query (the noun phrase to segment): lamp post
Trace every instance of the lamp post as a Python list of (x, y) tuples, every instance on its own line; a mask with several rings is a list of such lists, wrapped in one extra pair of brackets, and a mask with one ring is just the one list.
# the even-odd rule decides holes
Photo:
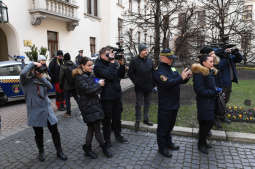
[(0, 23), (8, 23), (9, 20), (8, 15), (8, 9), (6, 5), (1, 1), (3, 0), (0, 0)]

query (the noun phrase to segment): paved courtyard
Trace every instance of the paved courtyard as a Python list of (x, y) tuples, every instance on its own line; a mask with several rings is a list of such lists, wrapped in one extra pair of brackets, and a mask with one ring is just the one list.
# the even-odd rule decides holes
[(48, 130), (45, 129), (45, 136), (46, 162), (39, 162), (37, 159), (37, 149), (34, 141), (34, 137), (32, 129), (28, 128), (15, 134), (0, 140), (0, 169), (6, 169), (10, 168), (17, 169), (24, 169), (35, 168), (50, 169), (61, 168), (65, 169), (94, 168), (99, 169), (103, 168), (108, 169), (143, 169), (141, 168), (148, 169), (153, 168), (157, 169), (170, 168), (199, 168), (203, 169), (210, 168), (210, 169), (217, 168), (255, 168), (255, 144), (243, 144), (227, 142), (213, 141), (212, 142), (214, 148), (211, 150), (209, 155), (203, 155), (198, 152), (195, 138), (174, 136), (174, 141), (181, 146), (180, 151), (174, 151), (171, 159), (166, 158), (157, 153), (156, 134), (140, 132), (136, 133), (133, 131), (124, 129), (123, 132), (124, 136), (128, 138), (130, 144), (120, 144), (114, 141), (112, 149), (114, 156), (111, 160), (104, 157), (98, 144), (94, 139), (93, 147), (98, 154), (99, 158), (95, 160), (90, 159), (85, 156), (81, 148), (84, 143), (84, 139), (87, 128), (81, 118), (77, 109), (76, 109), (72, 118), (65, 118), (61, 115), (59, 115), (59, 125), (63, 146), (64, 152), (68, 155), (69, 159), (65, 162), (61, 161), (56, 158), (55, 150)]

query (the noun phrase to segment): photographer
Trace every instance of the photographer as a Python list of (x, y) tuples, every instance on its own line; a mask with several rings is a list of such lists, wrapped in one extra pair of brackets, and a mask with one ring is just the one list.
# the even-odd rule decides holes
[(111, 147), (111, 125), (114, 132), (116, 140), (122, 143), (126, 143), (128, 142), (121, 134), (121, 115), (122, 109), (121, 92), (122, 94), (120, 83), (121, 78), (124, 78), (125, 74), (125, 70), (124, 59), (122, 58), (119, 60), (115, 60), (113, 51), (110, 47), (105, 47), (100, 50), (99, 54), (100, 54), (99, 58), (95, 61), (95, 65), (94, 70), (96, 77), (101, 79), (105, 79), (105, 85), (101, 93), (101, 101), (105, 115), (103, 122), (103, 130), (104, 138), (106, 142), (107, 146)]
[(138, 131), (139, 127), (139, 124), (141, 120), (141, 109), (143, 101), (144, 99), (144, 108), (143, 123), (149, 126), (152, 126), (153, 124), (149, 122), (149, 115), (148, 115), (151, 97), (152, 90), (154, 86), (153, 81), (152, 73), (153, 71), (153, 65), (152, 61), (148, 56), (148, 52), (147, 47), (145, 44), (141, 44), (139, 46), (138, 45), (139, 55), (132, 60), (129, 66), (129, 68), (128, 75), (134, 84), (135, 86), (136, 100), (136, 104), (135, 108), (136, 114), (135, 130)]
[[(224, 93), (225, 93), (225, 103), (228, 103), (232, 89), (232, 82), (238, 83), (238, 80), (236, 68), (236, 63), (240, 63), (243, 59), (243, 57), (239, 51), (238, 49), (234, 49), (226, 48), (227, 49), (221, 48), (223, 49), (219, 48), (215, 50), (215, 54), (220, 57), (220, 61), (218, 65), (216, 67), (219, 71), (219, 72), (216, 78), (216, 82), (218, 87), (222, 88)], [(223, 117), (221, 117), (221, 120), (227, 122), (231, 122)]]
[(28, 126), (32, 126), (35, 133), (35, 140), (39, 151), (39, 155), (38, 157), (41, 162), (45, 160), (44, 148), (43, 137), (43, 127), (47, 127), (51, 133), (54, 144), (57, 151), (57, 157), (63, 160), (67, 160), (67, 156), (63, 152), (62, 150), (60, 136), (57, 125), (57, 119), (51, 106), (51, 102), (48, 96), (47, 90), (53, 88), (50, 82), (45, 78), (43, 76), (45, 69), (42, 64), (37, 62), (33, 62), (26, 66), (25, 66), (20, 75), (20, 81), (25, 97), (27, 106), (28, 120)]

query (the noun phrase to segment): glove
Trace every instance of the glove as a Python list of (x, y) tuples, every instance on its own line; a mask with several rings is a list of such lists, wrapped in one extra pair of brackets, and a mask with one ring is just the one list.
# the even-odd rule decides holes
[(152, 90), (152, 92), (157, 93), (158, 90), (157, 87), (154, 87)]
[(219, 93), (222, 92), (222, 88), (216, 87), (216, 91)]

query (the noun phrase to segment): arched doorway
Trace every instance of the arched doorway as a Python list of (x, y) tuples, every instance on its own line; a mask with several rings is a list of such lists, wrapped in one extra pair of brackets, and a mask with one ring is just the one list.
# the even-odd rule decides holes
[(8, 57), (8, 48), (7, 39), (5, 34), (3, 30), (0, 28), (0, 61), (9, 60)]

